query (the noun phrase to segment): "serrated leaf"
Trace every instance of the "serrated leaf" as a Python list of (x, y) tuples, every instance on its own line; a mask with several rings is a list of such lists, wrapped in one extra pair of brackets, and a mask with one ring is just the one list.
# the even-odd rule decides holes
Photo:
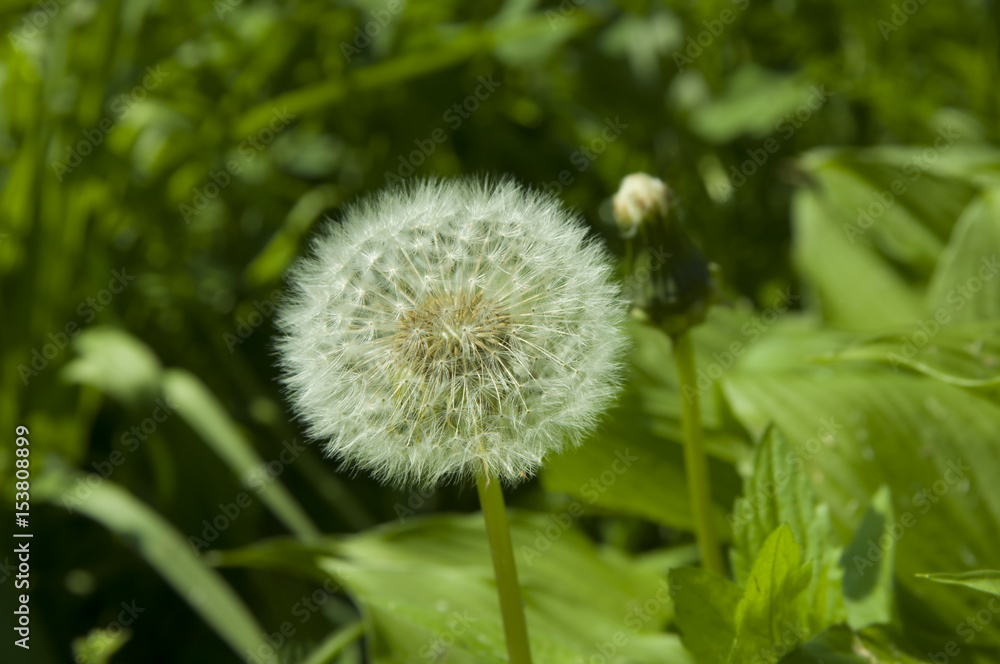
[(775, 663), (798, 643), (803, 642), (810, 634), (806, 607), (799, 599), (810, 583), (813, 575), (812, 562), (802, 563), (802, 551), (790, 527), (784, 524), (772, 533), (764, 542), (749, 574), (743, 596), (736, 610), (735, 621), (735, 638), (728, 662), (739, 664), (759, 656), (759, 662)]

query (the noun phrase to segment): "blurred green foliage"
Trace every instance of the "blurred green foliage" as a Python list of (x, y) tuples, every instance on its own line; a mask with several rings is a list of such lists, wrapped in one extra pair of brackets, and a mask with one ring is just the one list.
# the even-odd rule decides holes
[[(991, 626), (966, 643), (960, 622), (992, 596), (914, 576), (1000, 569), (998, 335), (1000, 280), (986, 280), (972, 297), (960, 292), (1000, 248), (998, 181), (1000, 16), (993, 2), (753, 0), (661, 3), (638, 0), (327, 2), (49, 0), (0, 4), (0, 266), (3, 519), (12, 520), (14, 426), (31, 431), (33, 662), (67, 662), (75, 649), (88, 661), (219, 662), (282, 642), (282, 661), (361, 661), (359, 619), (374, 662), (432, 661), (461, 601), (489, 612), (485, 550), (470, 520), (417, 514), (476, 510), (474, 492), (453, 486), (428, 495), (395, 492), (346, 472), (304, 445), (274, 381), (271, 316), (282, 295), (282, 275), (318, 223), (348, 201), (408, 176), (502, 173), (556, 192), (620, 255), (607, 200), (625, 174), (646, 170), (670, 183), (678, 214), (721, 270), (732, 307), (718, 310), (694, 335), (707, 384), (702, 396), (719, 523), (734, 540), (735, 583), (684, 570), (686, 590), (648, 612), (634, 633), (625, 615), (656, 593), (668, 569), (692, 563), (679, 430), (680, 396), (665, 336), (636, 324), (633, 374), (621, 404), (586, 447), (553, 461), (542, 478), (518, 488), (511, 501), (524, 511), (514, 537), (536, 551), (536, 535), (571, 513), (572, 529), (526, 578), (531, 620), (551, 661), (590, 661), (619, 632), (641, 635), (607, 661), (690, 662), (680, 643), (709, 663), (730, 636), (774, 628), (758, 621), (777, 604), (808, 636), (793, 661), (925, 661), (953, 640), (962, 647), (948, 661), (997, 662), (1000, 638)], [(815, 560), (836, 575), (833, 557), (876, 519), (914, 512), (955, 460), (971, 466), (893, 546), (893, 561), (873, 583), (831, 584), (854, 609), (813, 611), (817, 581), (790, 570), (770, 599), (743, 594), (754, 559)], [(799, 484), (751, 534), (728, 531), (735, 498), (770, 468), (758, 442), (771, 422), (797, 447), (814, 494)], [(451, 661), (499, 662), (496, 615), (447, 650)], [(781, 508), (824, 509), (830, 532), (809, 540)], [(126, 637), (112, 633), (124, 601), (145, 608)], [(604, 474), (624, 448), (641, 457), (626, 480)], [(730, 614), (711, 630), (695, 615)], [(7, 603), (13, 580), (3, 575), (0, 588)]]

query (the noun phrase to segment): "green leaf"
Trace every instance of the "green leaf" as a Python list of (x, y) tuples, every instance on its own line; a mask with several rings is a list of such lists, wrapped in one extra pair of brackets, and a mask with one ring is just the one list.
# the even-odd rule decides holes
[(86, 637), (80, 637), (73, 640), (72, 647), (75, 662), (83, 662), (89, 664), (108, 664), (110, 658), (126, 644), (131, 637), (131, 631), (127, 629), (120, 629), (114, 633), (107, 629), (96, 628), (89, 631)]
[(732, 553), (734, 575), (738, 583), (745, 583), (752, 564), (768, 536), (785, 523), (789, 526), (798, 542), (804, 546), (806, 559), (818, 559), (827, 547), (835, 546), (830, 532), (821, 542), (809, 537), (815, 518), (816, 509), (814, 491), (802, 469), (806, 461), (791, 449), (781, 431), (769, 426), (757, 449), (753, 471), (744, 484), (743, 495), (736, 501), (732, 512), (728, 517), (734, 533), (734, 546)]
[(736, 610), (742, 596), (742, 591), (737, 585), (704, 569), (685, 567), (671, 570), (669, 575), (671, 590), (674, 594), (676, 606), (676, 621), (685, 647), (694, 655), (694, 659), (701, 664), (713, 664), (727, 661), (736, 634), (735, 621)]
[[(138, 551), (225, 642), (242, 658), (249, 649), (255, 651), (264, 641), (265, 634), (239, 597), (218, 573), (206, 566), (192, 551), (185, 538), (158, 514), (138, 500), (126, 490), (106, 479), (94, 485), (83, 483), (92, 492), (85, 499), (71, 498), (74, 508), (132, 543)], [(75, 472), (52, 470), (32, 486), (39, 499), (55, 504), (65, 503), (67, 487), (84, 482), (83, 475)]]
[[(314, 546), (297, 558), (298, 574), (312, 578), (318, 570), (328, 574), (344, 586), (362, 609), (375, 663), (408, 663), (415, 657), (481, 664), (499, 664), (507, 662), (501, 619), (486, 535), (480, 514), (469, 516), (442, 516), (409, 519), (403, 524), (386, 525), (357, 535), (329, 539), (325, 556), (316, 555)], [(677, 637), (660, 631), (673, 614), (673, 601), (665, 579), (612, 552), (599, 553), (593, 545), (570, 528), (573, 519), (512, 512), (511, 528), (535, 661), (567, 664), (602, 656), (638, 661), (690, 662)], [(288, 550), (304, 545), (287, 540), (274, 540), (241, 551), (219, 554), (220, 562), (288, 570)]]
[(753, 471), (744, 484), (744, 496), (737, 501), (729, 518), (734, 530), (734, 546), (731, 552), (735, 579), (745, 585), (753, 561), (757, 558), (766, 539), (783, 524), (791, 529), (797, 542), (801, 544), (806, 562), (813, 561), (813, 578), (803, 601), (809, 605), (808, 615), (811, 631), (818, 631), (846, 617), (841, 581), (842, 573), (838, 563), (841, 553), (840, 539), (834, 533), (827, 506), (816, 504), (815, 491), (803, 470), (806, 461), (801, 452), (790, 447), (782, 433), (774, 427), (768, 427), (758, 448)]
[(328, 664), (349, 646), (364, 635), (364, 626), (360, 621), (348, 625), (333, 632), (307, 656), (301, 660), (300, 664)]
[(904, 530), (904, 524), (895, 522), (889, 488), (883, 486), (876, 494), (851, 543), (844, 552), (841, 562), (844, 569), (843, 582), (843, 592), (849, 616), (848, 623), (854, 630), (873, 624), (882, 624), (891, 622), (894, 593), (894, 568), (896, 536)]
[(975, 589), (983, 592), (1000, 596), (1000, 571), (994, 570), (977, 570), (968, 572), (955, 574), (949, 573), (942, 573), (922, 574), (917, 576), (939, 583), (959, 585)]
[(784, 123), (784, 128), (792, 127), (784, 120), (807, 102), (821, 105), (827, 101), (828, 95), (824, 89), (794, 75), (777, 74), (752, 64), (746, 64), (734, 71), (727, 83), (727, 88), (716, 98), (694, 109), (691, 120), (691, 129), (706, 140), (716, 143), (724, 143), (745, 134), (760, 138), (775, 134)]
[(802, 597), (813, 577), (812, 562), (802, 563), (802, 552), (789, 526), (783, 525), (766, 538), (750, 571), (743, 592), (733, 583), (701, 569), (681, 568), (670, 572), (671, 587), (675, 594), (677, 622), (684, 644), (700, 664), (740, 664), (753, 661), (773, 664), (810, 636), (811, 630), (808, 621), (808, 598)]
[(748, 577), (744, 594), (736, 610), (735, 619), (735, 638), (728, 662), (744, 662), (759, 655), (762, 662), (775, 663), (797, 643), (804, 641), (810, 633), (806, 610), (799, 598), (810, 584), (813, 574), (811, 562), (802, 563), (802, 551), (790, 527), (783, 525), (768, 537), (761, 548)]
[(944, 326), (932, 317), (921, 321), (907, 332), (880, 336), (858, 342), (832, 354), (829, 359), (841, 361), (872, 361), (888, 364), (896, 373), (903, 367), (953, 385), (968, 387), (984, 387), (1000, 385), (1000, 328), (993, 322), (964, 324), (957, 326)]
[[(890, 488), (896, 520), (904, 528), (895, 532), (897, 582), (905, 593), (920, 598), (920, 609), (905, 601), (899, 604), (904, 619), (918, 620), (926, 627), (913, 638), (926, 640), (930, 648), (954, 631), (954, 616), (981, 609), (965, 595), (933, 590), (913, 576), (929, 569), (953, 569), (958, 565), (1000, 568), (1000, 548), (996, 534), (1000, 529), (1000, 487), (992, 470), (1000, 465), (1000, 407), (979, 395), (926, 377), (894, 373), (886, 368), (842, 363), (770, 371), (749, 359), (741, 366), (758, 366), (758, 371), (734, 371), (727, 377), (725, 389), (734, 413), (752, 431), (760, 433), (772, 422), (786, 434), (806, 461), (804, 472), (821, 500), (829, 505), (837, 529), (854, 530), (860, 519), (859, 507), (884, 484)], [(984, 657), (1000, 646), (1000, 634), (982, 633), (968, 649)], [(752, 354), (766, 349), (754, 347)]]
[(914, 166), (921, 152), (918, 148), (882, 148), (864, 151), (820, 149), (806, 155), (802, 161), (814, 184), (797, 192), (793, 201), (794, 257), (815, 298), (815, 303), (833, 325), (847, 330), (876, 331), (912, 324), (924, 311), (921, 288), (929, 282), (952, 226), (977, 191), (966, 173), (942, 173)]
[(986, 191), (969, 205), (957, 223), (948, 246), (939, 263), (927, 296), (927, 310), (933, 313), (944, 312), (954, 324), (982, 321), (997, 321), (1000, 317), (1000, 233), (1000, 188), (993, 188)]
[(843, 225), (853, 222), (851, 215), (838, 215), (829, 199), (837, 193), (828, 189), (810, 189), (797, 192), (793, 202), (793, 215), (796, 240), (795, 257), (802, 275), (813, 288), (819, 308), (831, 325), (852, 330), (878, 330), (889, 326), (905, 324), (915, 319), (920, 311), (920, 302), (917, 294), (893, 268), (872, 249), (853, 244), (844, 232)]
[(145, 399), (152, 400), (158, 392), (162, 368), (157, 357), (143, 342), (126, 332), (110, 327), (100, 327), (82, 331), (73, 341), (77, 356), (62, 371), (62, 376), (69, 382), (90, 384), (123, 403), (134, 404)]
[(917, 657), (899, 647), (896, 642), (899, 638), (894, 638), (881, 628), (868, 628), (857, 633), (843, 625), (836, 625), (819, 634), (783, 660), (781, 664), (923, 664), (928, 661)]

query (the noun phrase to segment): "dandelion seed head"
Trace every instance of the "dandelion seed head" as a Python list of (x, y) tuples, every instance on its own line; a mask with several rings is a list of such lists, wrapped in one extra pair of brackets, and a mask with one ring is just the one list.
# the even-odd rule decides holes
[(383, 192), (346, 210), (342, 223), (331, 225), (289, 275), (292, 295), (280, 313), (279, 353), (285, 386), (310, 435), (325, 442), (328, 453), (391, 484), (432, 486), (448, 480), (466, 480), (485, 469), (510, 484), (535, 473), (546, 455), (579, 443), (617, 392), (624, 339), (622, 328), (624, 306), (603, 249), (587, 238), (583, 225), (552, 196), (524, 189), (512, 181), (466, 180), (430, 180)]

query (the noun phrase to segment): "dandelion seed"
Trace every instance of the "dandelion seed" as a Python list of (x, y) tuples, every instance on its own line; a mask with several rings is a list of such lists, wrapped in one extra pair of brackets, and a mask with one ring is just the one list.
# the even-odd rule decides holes
[(428, 181), (380, 194), (348, 209), (341, 224), (333, 224), (291, 273), (292, 296), (279, 317), (283, 336), (279, 347), (284, 382), (311, 436), (326, 442), (327, 452), (394, 485), (434, 485), (447, 480), (470, 479), (485, 471), (509, 484), (533, 475), (547, 455), (579, 442), (617, 392), (624, 306), (602, 248), (587, 239), (584, 226), (553, 197), (525, 189), (508, 180)]

